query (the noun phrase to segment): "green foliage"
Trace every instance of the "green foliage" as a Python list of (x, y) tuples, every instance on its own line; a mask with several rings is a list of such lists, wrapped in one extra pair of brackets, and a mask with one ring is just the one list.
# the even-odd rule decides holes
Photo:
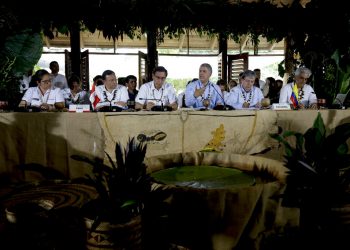
[(331, 58), (335, 61), (337, 69), (337, 73), (336, 78), (339, 85), (339, 92), (345, 94), (349, 92), (350, 90), (350, 66), (349, 62), (350, 62), (349, 56), (350, 52), (348, 50), (347, 54), (341, 54), (339, 50), (336, 50), (333, 54)]
[(16, 84), (12, 84), (18, 81), (18, 79), (13, 75), (12, 74), (12, 70), (14, 63), (15, 65), (16, 58), (11, 59), (7, 57), (4, 60), (1, 64), (0, 73), (0, 98), (3, 102), (4, 100), (8, 101), (10, 93), (14, 92), (20, 88), (16, 88)]
[(1, 48), (0, 55), (0, 93), (2, 97), (7, 100), (13, 100), (19, 91), (19, 79), (26, 73), (31, 69), (33, 69), (34, 65), (38, 62), (41, 56), (42, 52), (42, 41), (40, 33), (34, 33), (30, 30), (23, 30), (19, 32), (6, 38)]
[(350, 137), (350, 122), (339, 125), (328, 135), (321, 114), (319, 113), (312, 126), (303, 134), (293, 131), (287, 131), (277, 134), (270, 134), (271, 137), (283, 144), (285, 151), (285, 166), (290, 170), (287, 179), (287, 187), (283, 196), (285, 205), (290, 206), (305, 207), (307, 206), (318, 207), (318, 209), (329, 208), (333, 205), (337, 204), (341, 204), (344, 200), (348, 201), (349, 197), (348, 191), (350, 183), (350, 156), (348, 152), (348, 148), (347, 141)]
[(115, 155), (116, 159), (115, 163), (107, 152), (106, 154), (110, 165), (104, 165), (103, 159), (97, 158), (92, 160), (86, 157), (72, 154), (71, 158), (88, 163), (92, 166), (93, 174), (87, 176), (89, 184), (94, 186), (98, 194), (98, 198), (87, 204), (86, 211), (89, 217), (93, 217), (95, 221), (94, 226), (96, 226), (102, 221), (108, 221), (118, 223), (127, 221), (133, 216), (139, 213), (143, 206), (147, 195), (151, 190), (151, 183), (152, 179), (146, 172), (146, 165), (143, 163), (146, 152), (146, 144), (138, 143), (133, 138), (128, 141), (126, 148), (123, 150), (120, 144), (116, 142)]
[(191, 78), (175, 79), (171, 78), (167, 78), (167, 82), (171, 83), (174, 87), (177, 92), (182, 91), (180, 90), (185, 90), (187, 83), (193, 79)]

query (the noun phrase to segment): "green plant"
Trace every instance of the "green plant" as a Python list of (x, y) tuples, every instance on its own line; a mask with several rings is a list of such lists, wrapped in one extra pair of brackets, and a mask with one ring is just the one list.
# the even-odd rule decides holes
[(71, 155), (73, 159), (89, 163), (92, 167), (92, 174), (87, 176), (89, 182), (95, 187), (98, 194), (98, 198), (88, 203), (85, 210), (88, 218), (94, 219), (94, 223), (93, 228), (99, 225), (103, 221), (107, 221), (113, 223), (123, 223), (128, 221), (133, 217), (137, 215), (142, 211), (145, 200), (151, 189), (152, 179), (146, 171), (147, 166), (143, 163), (146, 152), (146, 144), (138, 143), (133, 138), (128, 141), (124, 150), (119, 143), (116, 143), (115, 152), (116, 162), (113, 161), (110, 155), (106, 152), (110, 165), (103, 164), (103, 159), (96, 158), (92, 160), (86, 157), (77, 155)]
[(3, 44), (0, 45), (0, 98), (12, 102), (16, 101), (17, 95), (19, 91), (19, 79), (26, 73), (33, 68), (40, 58), (42, 53), (42, 39), (40, 34), (28, 29), (17, 32), (10, 36), (6, 37)]
[[(332, 132), (328, 134), (322, 118), (321, 113), (318, 113), (313, 125), (304, 134), (293, 131), (288, 131), (269, 135), (284, 145), (285, 153), (285, 165), (289, 170), (289, 174), (287, 178), (287, 188), (284, 197), (288, 205), (293, 206), (300, 207), (308, 203), (312, 203), (316, 206), (331, 206), (336, 205), (345, 201), (350, 201), (348, 190), (350, 183), (350, 155), (348, 151), (347, 139), (350, 138), (350, 122), (336, 126)], [(294, 145), (287, 139), (292, 136), (294, 137)]]
[(349, 49), (346, 53), (343, 54), (337, 49), (333, 54), (331, 57), (335, 62), (337, 69), (336, 78), (339, 88), (339, 93), (347, 94), (350, 90), (350, 68), (349, 64), (350, 56), (349, 57), (350, 53)]
[(350, 123), (345, 123), (337, 126), (328, 134), (320, 112), (312, 125), (304, 134), (294, 131), (287, 131), (269, 135), (284, 146), (285, 152), (285, 165), (289, 170), (286, 181), (287, 185), (282, 197), (282, 205), (289, 207), (296, 207), (300, 209), (300, 227), (302, 232), (309, 238), (318, 237), (326, 232), (333, 234), (339, 226), (336, 225), (336, 216), (333, 211), (350, 203), (350, 195), (349, 191), (350, 183), (350, 156), (347, 141), (350, 137)]

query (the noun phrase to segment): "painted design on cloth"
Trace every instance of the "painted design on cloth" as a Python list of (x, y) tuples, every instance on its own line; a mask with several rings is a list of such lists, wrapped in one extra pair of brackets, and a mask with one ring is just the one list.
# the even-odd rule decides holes
[(147, 130), (145, 131), (141, 131), (140, 134), (137, 135), (137, 140), (141, 142), (145, 142), (151, 144), (163, 144), (165, 141), (165, 137), (166, 139), (167, 135), (165, 132), (158, 130)]
[(225, 125), (221, 124), (220, 125), (218, 128), (211, 132), (212, 135), (213, 133), (213, 137), (200, 152), (213, 152), (211, 151), (218, 152), (222, 152), (225, 146), (226, 145), (222, 142), (225, 138), (225, 131), (224, 126)]

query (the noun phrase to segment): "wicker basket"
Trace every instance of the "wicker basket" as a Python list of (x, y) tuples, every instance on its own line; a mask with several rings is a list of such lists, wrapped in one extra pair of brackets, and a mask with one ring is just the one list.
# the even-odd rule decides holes
[(141, 215), (138, 215), (130, 220), (129, 222), (122, 224), (112, 224), (108, 222), (101, 222), (94, 231), (91, 231), (91, 227), (94, 221), (88, 218), (84, 218), (87, 231), (87, 250), (105, 249), (122, 250), (122, 249), (135, 250), (142, 250), (142, 234)]

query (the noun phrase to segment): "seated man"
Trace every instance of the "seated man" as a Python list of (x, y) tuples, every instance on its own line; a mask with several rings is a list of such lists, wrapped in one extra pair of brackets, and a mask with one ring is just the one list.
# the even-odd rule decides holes
[(261, 102), (264, 97), (262, 92), (259, 87), (253, 86), (256, 78), (255, 71), (247, 70), (243, 72), (241, 80), (241, 84), (233, 88), (230, 93), (227, 100), (227, 104), (234, 107), (235, 109), (256, 108), (261, 108)]
[(128, 90), (129, 99), (128, 99), (127, 103), (129, 108), (135, 108), (135, 99), (138, 93), (138, 91), (136, 88), (137, 83), (137, 79), (136, 76), (132, 75), (128, 75), (125, 79), (126, 86)]
[(221, 90), (219, 86), (209, 81), (209, 79), (212, 74), (212, 68), (210, 64), (205, 63), (200, 66), (199, 71), (199, 80), (192, 82), (186, 86), (185, 99), (185, 103), (187, 107), (213, 109), (215, 106), (224, 104), (224, 98), (221, 93)]
[(37, 109), (43, 111), (51, 111), (56, 109), (60, 109), (64, 108), (64, 98), (62, 94), (60, 89), (56, 88), (57, 89), (51, 89), (51, 82), (50, 73), (47, 71), (42, 69), (37, 71), (33, 76), (33, 81), (35, 81), (38, 87), (31, 87), (27, 90), (22, 98), (21, 102), (19, 104), (19, 108), (33, 107)]
[(135, 100), (136, 102), (135, 109), (157, 110), (166, 109), (166, 107), (170, 107), (171, 110), (176, 110), (178, 106), (177, 101), (176, 92), (174, 88), (170, 83), (166, 83), (165, 81), (168, 73), (166, 69), (162, 66), (158, 66), (153, 70), (152, 75), (153, 81), (143, 84), (140, 88)]
[(129, 99), (128, 94), (127, 88), (122, 85), (118, 85), (117, 80), (115, 73), (111, 70), (105, 70), (102, 75), (103, 85), (96, 86), (95, 90), (90, 96), (90, 102), (93, 103), (97, 97), (98, 102), (94, 108), (97, 112), (103, 108), (118, 107), (122, 109), (126, 107), (127, 100)]
[(304, 67), (300, 67), (295, 71), (294, 78), (294, 82), (289, 83), (282, 87), (280, 94), (279, 103), (289, 103), (292, 109), (304, 109), (308, 108), (313, 109), (317, 109), (317, 98), (315, 93), (312, 87), (308, 84), (306, 84), (307, 81), (312, 74), (310, 69)]

